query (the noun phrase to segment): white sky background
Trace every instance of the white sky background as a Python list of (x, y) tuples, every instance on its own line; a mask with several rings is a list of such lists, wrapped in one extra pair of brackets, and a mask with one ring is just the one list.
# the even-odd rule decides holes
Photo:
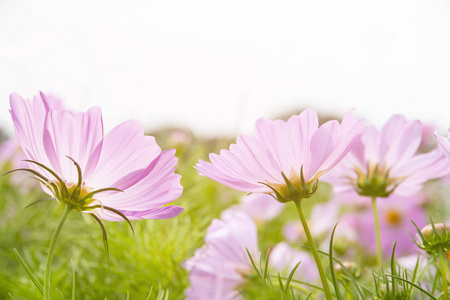
[(394, 113), (401, 113), (409, 117), (435, 122), (443, 132), (450, 122), (450, 4), (449, 0), (307, 1), (249, 1), (241, 0), (211, 1), (117, 1), (95, 0), (62, 1), (0, 0), (0, 127), (12, 134), (12, 127), (9, 114), (9, 93), (15, 91), (25, 97), (32, 97), (39, 90), (60, 96), (71, 109), (84, 110), (95, 105), (102, 106), (104, 125), (108, 129), (130, 118), (141, 120), (148, 129), (175, 126), (192, 129), (196, 133), (205, 135), (251, 133), (256, 119), (261, 116), (272, 118), (306, 106), (322, 111), (341, 114), (355, 106), (357, 115), (381, 125)]

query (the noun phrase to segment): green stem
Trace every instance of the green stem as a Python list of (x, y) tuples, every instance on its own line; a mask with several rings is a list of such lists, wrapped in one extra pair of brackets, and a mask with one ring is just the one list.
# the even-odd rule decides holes
[(449, 299), (448, 290), (447, 277), (448, 269), (448, 265), (442, 249), (439, 249), (438, 254), (439, 252), (439, 261), (441, 272), (442, 281), (443, 281), (444, 300), (448, 300)]
[(376, 240), (377, 250), (377, 262), (378, 266), (381, 266), (382, 262), (382, 252), (381, 241), (380, 230), (378, 214), (376, 204), (376, 196), (372, 196), (372, 208), (374, 217), (375, 227)]
[(307, 221), (303, 213), (302, 207), (301, 204), (301, 200), (294, 201), (295, 205), (296, 203), (298, 213), (306, 235), (311, 248), (312, 253), (314, 257), (319, 273), (322, 283), (325, 295), (327, 300), (331, 300), (332, 298), (328, 284), (327, 278), (324, 271), (318, 252), (308, 227)]
[(51, 241), (49, 251), (47, 256), (45, 273), (44, 280), (44, 300), (49, 300), (50, 298), (50, 286), (51, 266), (54, 249), (56, 242), (57, 239), (64, 224), (67, 217), (71, 211), (72, 209), (70, 206), (66, 205), (65, 208), (64, 212), (58, 224)]

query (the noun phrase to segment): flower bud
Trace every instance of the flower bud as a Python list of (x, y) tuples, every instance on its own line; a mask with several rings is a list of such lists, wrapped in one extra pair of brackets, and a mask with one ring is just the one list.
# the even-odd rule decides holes
[(447, 238), (448, 234), (448, 229), (446, 225), (442, 223), (437, 223), (439, 224), (434, 224), (434, 229), (431, 224), (426, 225), (421, 231), (422, 234), (424, 238), (428, 243), (432, 243), (436, 240), (444, 240)]
[[(358, 278), (360, 277), (360, 270), (359, 266), (356, 262), (352, 261), (345, 261), (341, 263), (345, 268), (353, 277)], [(334, 267), (337, 276), (343, 279), (346, 279), (341, 277), (344, 275), (346, 275), (346, 273), (343, 267), (339, 264), (335, 263)]]
[(442, 223), (438, 223), (436, 224), (432, 223), (427, 225), (420, 230), (416, 227), (422, 240), (421, 243), (416, 241), (419, 248), (425, 250), (429, 253), (433, 253), (442, 250), (446, 253), (450, 248), (450, 233), (448, 228), (446, 224)]

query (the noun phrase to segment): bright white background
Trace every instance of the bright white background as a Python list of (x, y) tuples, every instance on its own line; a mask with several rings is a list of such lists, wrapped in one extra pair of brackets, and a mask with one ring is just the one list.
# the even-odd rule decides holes
[(70, 108), (81, 111), (98, 104), (103, 109), (105, 126), (109, 129), (120, 122), (133, 118), (140, 120), (150, 129), (172, 126), (185, 127), (204, 135), (250, 133), (255, 120), (262, 115), (269, 118), (308, 106), (323, 111), (341, 114), (352, 107), (356, 107), (356, 114), (380, 125), (393, 113), (403, 113), (409, 118), (420, 118), (427, 122), (435, 122), (443, 132), (450, 122), (450, 0), (388, 0), (366, 1), (358, 0), (298, 1), (187, 1), (33, 0), (0, 0), (0, 126), (11, 134), (12, 127), (8, 111), (8, 94), (13, 91), (30, 98), (39, 90), (60, 96)]

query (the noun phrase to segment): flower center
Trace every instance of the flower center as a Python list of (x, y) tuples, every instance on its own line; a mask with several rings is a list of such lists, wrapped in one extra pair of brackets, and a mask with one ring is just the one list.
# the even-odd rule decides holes
[(284, 180), (285, 180), (285, 184), (281, 183), (269, 183), (271, 182), (261, 183), (263, 184), (271, 189), (275, 194), (274, 198), (280, 202), (285, 203), (291, 201), (298, 201), (304, 198), (309, 198), (314, 194), (317, 189), (318, 183), (318, 179), (311, 179), (310, 181), (306, 182), (303, 175), (303, 166), (300, 172), (300, 176), (292, 169), (289, 180), (283, 172), (281, 174)]
[(396, 226), (400, 224), (402, 220), (402, 215), (398, 210), (394, 209), (389, 209), (386, 214), (386, 220), (389, 225), (391, 225)]
[(90, 194), (94, 189), (90, 187), (86, 186), (84, 182), (78, 187), (76, 183), (70, 182), (65, 182), (65, 187), (67, 191), (67, 195), (62, 193), (61, 183), (58, 181), (51, 181), (48, 185), (52, 183), (57, 186), (57, 190), (53, 192), (58, 201), (64, 204), (73, 206), (75, 210), (81, 211), (90, 204), (96, 200), (91, 197), (95, 196)]

